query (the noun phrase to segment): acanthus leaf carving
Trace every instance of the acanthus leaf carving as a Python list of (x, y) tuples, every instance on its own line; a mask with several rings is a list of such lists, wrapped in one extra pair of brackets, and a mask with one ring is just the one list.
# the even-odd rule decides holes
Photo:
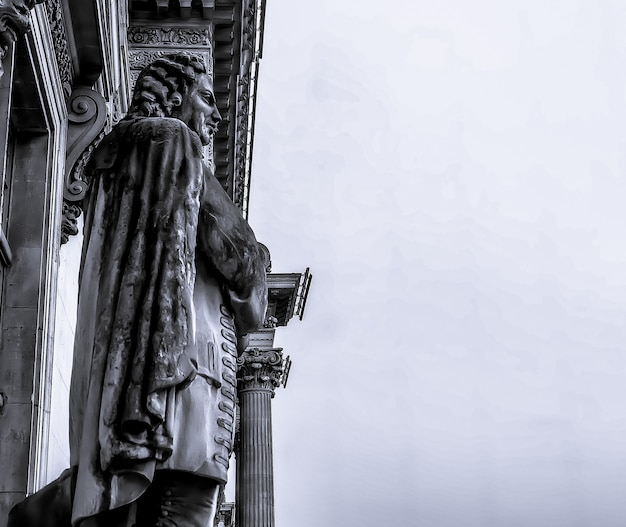
[(254, 348), (245, 350), (237, 360), (238, 370), (237, 374), (238, 388), (240, 392), (249, 390), (268, 391), (274, 395), (274, 390), (281, 385), (284, 371), (283, 367), (284, 363), (281, 348), (263, 349)]

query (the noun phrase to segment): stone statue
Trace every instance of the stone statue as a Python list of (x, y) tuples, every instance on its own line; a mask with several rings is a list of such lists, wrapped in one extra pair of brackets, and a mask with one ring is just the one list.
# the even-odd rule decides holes
[[(209, 143), (221, 118), (215, 102), (211, 78), (200, 60), (182, 53), (158, 59), (141, 71), (128, 114), (99, 145), (90, 161), (91, 187), (85, 214), (84, 239), (70, 401), (70, 446), (72, 470), (61, 476), (58, 484), (67, 490), (59, 494), (71, 496), (71, 525), (76, 526), (181, 526), (206, 527), (213, 524), (219, 487), (225, 484), (234, 431), (237, 350), (246, 334), (263, 323), (267, 302), (264, 256), (252, 231), (202, 159), (202, 145)], [(17, 526), (28, 508), (27, 502), (36, 500), (38, 492), (13, 509), (11, 520)]]
[(8, 49), (23, 33), (27, 32), (30, 27), (30, 18), (29, 11), (34, 5), (44, 0), (0, 0), (0, 77), (2, 77), (4, 72), (2, 63)]

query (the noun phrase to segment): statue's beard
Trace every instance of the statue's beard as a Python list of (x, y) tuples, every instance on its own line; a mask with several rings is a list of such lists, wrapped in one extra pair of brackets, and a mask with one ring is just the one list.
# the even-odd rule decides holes
[(209, 123), (202, 117), (198, 118), (192, 117), (189, 123), (190, 129), (194, 131), (199, 137), (201, 142), (204, 146), (208, 145), (211, 141), (213, 136), (217, 130), (216, 126)]

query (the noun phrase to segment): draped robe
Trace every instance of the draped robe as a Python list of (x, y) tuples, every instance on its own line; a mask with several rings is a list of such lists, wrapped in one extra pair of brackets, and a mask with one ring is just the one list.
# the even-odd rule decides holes
[(200, 138), (181, 121), (173, 118), (136, 118), (122, 121), (103, 141), (92, 158), (91, 169), (93, 181), (86, 213), (70, 402), (70, 441), (71, 463), (78, 468), (72, 519), (73, 526), (102, 512), (123, 506), (137, 499), (150, 484), (157, 469), (188, 471), (225, 484), (234, 431), (237, 337), (261, 325), (268, 302), (263, 258), (251, 229), (202, 160)]

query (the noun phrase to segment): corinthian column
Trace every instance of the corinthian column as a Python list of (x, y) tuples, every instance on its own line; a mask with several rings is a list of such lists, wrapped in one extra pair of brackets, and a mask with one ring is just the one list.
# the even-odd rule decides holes
[(255, 348), (244, 352), (238, 359), (238, 389), (240, 412), (239, 439), (239, 451), (237, 457), (237, 472), (236, 523), (237, 527), (275, 527), (274, 515), (273, 463), (272, 442), (271, 403), (275, 388), (280, 385), (283, 371), (282, 349), (263, 350)]

